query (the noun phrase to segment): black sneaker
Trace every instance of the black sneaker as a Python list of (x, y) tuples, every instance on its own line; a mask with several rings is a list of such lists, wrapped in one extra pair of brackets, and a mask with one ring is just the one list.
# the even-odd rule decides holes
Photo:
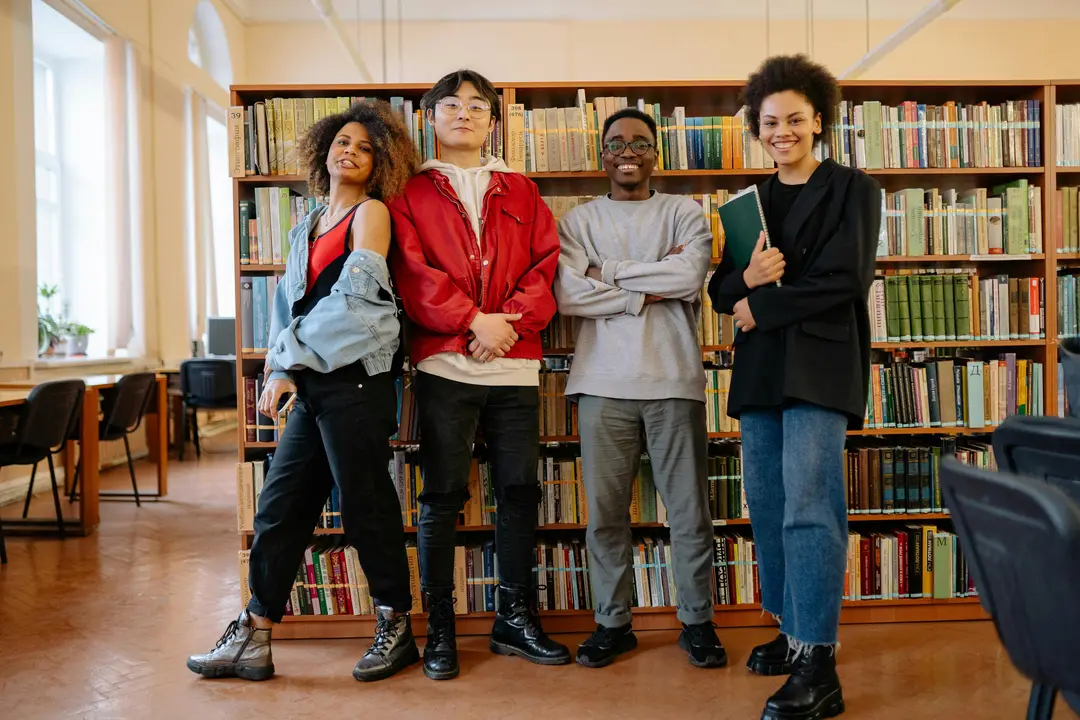
[(577, 662), (585, 667), (596, 668), (604, 667), (612, 663), (618, 655), (631, 651), (637, 647), (637, 639), (632, 631), (631, 624), (617, 628), (611, 628), (598, 624), (594, 633), (579, 646), (576, 657)]
[(767, 676), (774, 676), (788, 674), (792, 672), (791, 652), (787, 636), (780, 632), (775, 639), (769, 642), (756, 646), (751, 652), (747, 662), (748, 669), (755, 674)]
[(377, 610), (377, 622), (375, 636), (370, 648), (354, 667), (353, 676), (357, 681), (372, 681), (387, 678), (408, 666), (419, 661), (420, 657), (411, 628), (411, 621), (409, 613), (398, 613), (388, 607), (379, 606)]
[(696, 667), (711, 668), (724, 667), (727, 663), (726, 651), (715, 632), (715, 625), (711, 622), (690, 625), (683, 624), (683, 630), (678, 640), (678, 646), (688, 653), (690, 663)]

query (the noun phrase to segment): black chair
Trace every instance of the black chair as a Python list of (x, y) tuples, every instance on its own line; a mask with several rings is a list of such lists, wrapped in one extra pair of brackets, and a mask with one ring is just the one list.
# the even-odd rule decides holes
[(47, 459), (51, 479), (58, 531), (62, 538), (65, 534), (65, 530), (53, 460), (53, 455), (64, 447), (67, 440), (72, 438), (79, 423), (85, 391), (85, 383), (81, 380), (62, 380), (43, 383), (33, 388), (20, 408), (18, 423), (13, 437), (0, 446), (0, 467), (19, 465), (33, 465), (32, 472), (22, 515), (26, 520), (38, 463)]
[[(103, 417), (99, 422), (99, 441), (123, 440), (132, 484), (132, 492), (101, 491), (98, 495), (103, 499), (110, 498), (127, 499), (133, 497), (137, 505), (141, 505), (128, 435), (138, 429), (153, 400), (156, 383), (156, 375), (152, 372), (142, 372), (125, 375), (111, 388), (102, 392), (102, 411)], [(69, 501), (74, 501), (77, 494), (80, 463), (76, 463), (75, 477), (69, 494)]]
[(1069, 417), (1080, 418), (1080, 337), (1070, 337), (1059, 340), (1058, 355), (1062, 370)]
[(1036, 416), (1011, 416), (991, 435), (994, 454), (999, 469), (1024, 476), (1038, 478), (1058, 487), (1080, 504), (1080, 419)]
[(180, 365), (180, 381), (183, 406), (178, 444), (178, 459), (182, 461), (187, 437), (189, 410), (190, 420), (197, 457), (201, 457), (197, 414), (199, 410), (222, 409), (235, 409), (237, 405), (236, 369), (235, 360), (228, 359), (202, 358), (182, 361)]
[(1080, 507), (1059, 488), (1006, 472), (992, 472), (967, 466), (950, 457), (941, 463), (941, 485), (966, 559), (975, 578), (982, 605), (992, 617), (999, 637), (1015, 667), (1033, 682), (1027, 715), (1032, 720), (1052, 717), (1056, 692), (1063, 689), (1071, 703), (1080, 688), (1080, 673), (1076, 671), (1075, 653), (1080, 640)]

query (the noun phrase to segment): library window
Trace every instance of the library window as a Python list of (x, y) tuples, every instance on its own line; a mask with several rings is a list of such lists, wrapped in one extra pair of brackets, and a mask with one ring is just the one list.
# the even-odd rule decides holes
[(125, 263), (130, 259), (130, 222), (123, 220), (127, 198), (130, 140), (127, 130), (127, 49), (124, 43), (75, 13), (68, 5), (32, 0), (34, 123), (39, 354), (52, 357), (104, 357), (124, 353), (131, 335), (131, 281)]
[(235, 311), (235, 290), (232, 215), (232, 189), (228, 166), (227, 130), (225, 123), (213, 114), (208, 114), (206, 121), (207, 148), (210, 194), (210, 204), (213, 264), (214, 271), (212, 281), (206, 285), (209, 294), (207, 308), (210, 315), (232, 317)]

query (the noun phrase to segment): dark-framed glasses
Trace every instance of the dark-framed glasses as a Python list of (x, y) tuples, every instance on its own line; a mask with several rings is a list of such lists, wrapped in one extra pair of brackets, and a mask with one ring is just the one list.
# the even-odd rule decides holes
[(629, 143), (621, 140), (613, 140), (609, 141), (604, 144), (604, 150), (614, 156), (621, 155), (628, 146), (634, 154), (640, 156), (646, 154), (649, 150), (654, 148), (655, 145), (643, 139), (637, 139)]
[(491, 107), (488, 103), (477, 100), (471, 100), (467, 104), (454, 97), (446, 97), (436, 103), (443, 114), (451, 116), (458, 114), (463, 107), (467, 107), (469, 114), (474, 118), (482, 118), (491, 111)]

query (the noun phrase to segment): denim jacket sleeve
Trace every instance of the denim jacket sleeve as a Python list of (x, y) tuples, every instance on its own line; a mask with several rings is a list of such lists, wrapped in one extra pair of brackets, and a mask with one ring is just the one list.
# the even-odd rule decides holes
[[(286, 289), (287, 285), (287, 279), (283, 277), (277, 286), (274, 297), (270, 314), (270, 324), (268, 336), (270, 340), (270, 347), (274, 347), (283, 329), (290, 326), (292, 322), (291, 307)], [(266, 378), (266, 382), (278, 379), (288, 379), (288, 373), (284, 370), (273, 369), (271, 364), (272, 369)]]
[[(289, 307), (277, 308), (279, 298), (275, 298), (272, 329), (279, 320), (283, 325), (267, 355), (267, 362), (272, 371), (271, 378), (281, 371), (310, 368), (324, 374), (361, 360), (367, 372), (373, 374), (389, 370), (400, 341), (397, 306), (390, 288), (387, 264), (381, 255), (366, 249), (359, 249), (351, 253), (329, 295), (320, 300), (308, 314), (297, 318), (288, 318)], [(282, 305), (288, 303), (282, 296)]]

